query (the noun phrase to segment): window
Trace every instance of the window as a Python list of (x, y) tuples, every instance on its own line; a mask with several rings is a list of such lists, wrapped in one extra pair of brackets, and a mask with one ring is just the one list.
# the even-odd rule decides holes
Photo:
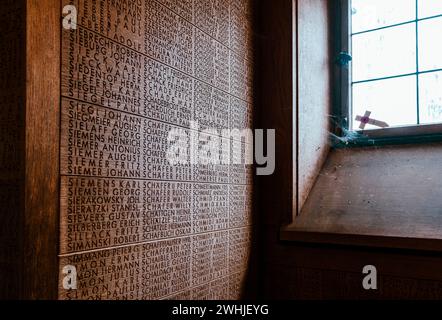
[(349, 0), (344, 9), (347, 14), (343, 16), (350, 27), (343, 32), (347, 39), (342, 51), (348, 51), (352, 59), (343, 83), (350, 88), (343, 91), (346, 99), (345, 108), (348, 115), (348, 128), (352, 131), (387, 131), (392, 135), (396, 132), (420, 133), (425, 126), (425, 132), (441, 132), (442, 110), (442, 0)]

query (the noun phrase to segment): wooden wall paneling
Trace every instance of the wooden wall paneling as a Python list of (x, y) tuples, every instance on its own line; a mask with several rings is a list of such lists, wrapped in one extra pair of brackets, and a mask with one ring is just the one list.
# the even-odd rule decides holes
[[(190, 121), (198, 121), (200, 129), (213, 128), (220, 130), (235, 127), (251, 127), (254, 107), (253, 77), (252, 6), (250, 1), (228, 0), (199, 1), (141, 0), (125, 4), (115, 1), (65, 0), (63, 4), (73, 3), (79, 10), (78, 30), (62, 31), (61, 140), (60, 274), (59, 295), (60, 299), (176, 299), (184, 297), (193, 299), (212, 298), (237, 299), (243, 296), (251, 256), (253, 216), (252, 205), (253, 182), (252, 169), (244, 165), (191, 165), (171, 166), (166, 159), (169, 130), (180, 130), (189, 137), (196, 132)], [(77, 266), (79, 290), (65, 290), (62, 286), (62, 268), (67, 265)]]
[(58, 271), (58, 207), (59, 173), (58, 169), (59, 157), (59, 73), (60, 35), (59, 31), (60, 13), (60, 2), (55, 0), (37, 1), (2, 1), (0, 8), (2, 20), (0, 41), (2, 45), (1, 80), (1, 112), (0, 116), (2, 145), (1, 152), (1, 195), (3, 211), (1, 215), (3, 232), (1, 232), (1, 297), (5, 299), (55, 299), (57, 295)]
[[(56, 296), (55, 281), (59, 273), (59, 298), (165, 298), (185, 296), (200, 297), (205, 288), (210, 287), (210, 297), (243, 298), (246, 282), (250, 283), (251, 250), (254, 236), (252, 226), (257, 221), (253, 218), (252, 197), (253, 189), (252, 168), (241, 165), (232, 166), (171, 168), (164, 160), (166, 133), (172, 128), (189, 130), (189, 121), (195, 117), (205, 126), (214, 125), (218, 128), (253, 126), (254, 94), (253, 6), (251, 1), (207, 1), (200, 6), (186, 5), (180, 1), (141, 1), (125, 6), (118, 2), (57, 1), (23, 2), (27, 16), (20, 20), (28, 26), (19, 43), (23, 68), (18, 89), (26, 99), (18, 116), (26, 117), (18, 121), (17, 154), (23, 161), (17, 172), (19, 179), (16, 202), (20, 212), (14, 246), (18, 247), (17, 264), (5, 266), (10, 270), (19, 266), (24, 285), (14, 284), (17, 296), (29, 298), (52, 298)], [(80, 291), (66, 292), (61, 286), (63, 265), (82, 262), (79, 268)], [(77, 31), (60, 29), (60, 11), (65, 4), (75, 4), (80, 15)], [(131, 277), (122, 291), (109, 291), (118, 279)], [(110, 277), (108, 282), (96, 287), (101, 271)], [(158, 274), (171, 272), (164, 260), (176, 265), (166, 280)], [(114, 193), (107, 204), (94, 205), (110, 192)], [(123, 273), (111, 273), (117, 264)], [(58, 269), (56, 261), (57, 249), (60, 254)], [(143, 279), (131, 278), (142, 273)]]
[[(265, 103), (259, 104), (260, 126), (267, 127), (276, 126), (280, 131), (277, 136), (277, 146), (285, 147), (284, 151), (278, 154), (277, 169), (273, 177), (260, 178), (258, 184), (260, 199), (262, 221), (260, 239), (263, 254), (261, 258), (261, 278), (260, 297), (272, 299), (440, 299), (441, 280), (440, 276), (441, 258), (440, 253), (360, 247), (334, 246), (324, 243), (320, 245), (280, 241), (280, 227), (293, 216), (287, 208), (287, 200), (294, 198), (287, 194), (286, 184), (292, 174), (287, 165), (290, 153), (286, 137), (292, 133), (288, 118), (278, 113), (289, 99), (287, 92), (274, 88), (287, 88), (292, 84), (288, 76), (280, 77), (288, 69), (284, 63), (278, 65), (272, 64), (273, 58), (285, 53), (285, 63), (291, 63), (287, 43), (290, 37), (286, 33), (291, 29), (287, 7), (291, 1), (261, 2), (260, 39), (260, 64), (268, 67), (262, 71), (260, 97)], [(322, 188), (312, 196), (311, 202), (308, 206), (312, 209), (322, 206), (318, 212), (332, 211), (330, 204), (335, 204), (334, 213), (341, 213), (342, 220), (366, 229), (376, 225), (369, 223), (357, 223), (347, 214), (349, 210), (365, 210), (362, 219), (386, 219), (382, 214), (370, 215), (380, 203), (371, 201), (368, 206), (358, 188), (351, 187), (354, 178), (353, 173), (360, 169), (369, 170), (374, 168), (369, 164), (374, 160), (381, 167), (389, 166), (389, 176), (383, 175), (381, 181), (395, 184), (403, 175), (398, 173), (403, 168), (410, 172), (419, 168), (425, 163), (436, 163), (433, 158), (437, 153), (437, 147), (429, 146), (420, 148), (411, 159), (406, 159), (409, 154), (406, 150), (360, 150), (351, 155), (346, 151), (338, 151), (341, 155), (331, 155), (331, 163), (338, 164), (336, 170), (331, 166), (327, 176), (318, 178), (335, 182), (334, 177), (347, 179), (343, 185), (349, 185), (352, 192), (333, 196), (333, 202), (329, 198), (329, 191)], [(362, 286), (362, 268), (367, 265), (374, 265), (378, 268), (379, 282), (379, 291), (366, 292)], [(424, 204), (425, 211), (430, 214), (425, 218), (420, 218), (407, 224), (407, 228), (413, 229), (416, 224), (421, 224), (432, 215), (428, 204)], [(396, 188), (391, 188), (387, 191), (394, 196), (389, 197), (390, 201), (401, 201)], [(313, 215), (311, 218), (328, 225), (328, 215)], [(405, 188), (412, 193), (422, 193), (416, 190), (423, 186), (418, 184)], [(433, 198), (437, 183), (434, 179), (430, 184), (436, 186), (433, 191), (425, 191)], [(429, 179), (428, 174), (420, 174), (419, 180)], [(275, 37), (279, 39), (278, 46), (270, 44)], [(346, 165), (352, 163), (349, 167), (339, 167), (345, 158)], [(311, 10), (314, 15), (325, 13)], [(298, 1), (298, 5), (305, 5), (306, 1)], [(346, 226), (340, 223), (341, 232)], [(397, 161), (391, 162), (392, 154)], [(333, 187), (334, 193), (341, 192)], [(293, 21), (295, 26), (301, 22)], [(296, 10), (296, 1), (292, 7)], [(408, 220), (406, 214), (402, 220)], [(377, 179), (375, 174), (371, 179)], [(435, 234), (433, 229), (429, 234)], [(415, 158), (419, 153), (420, 159)], [(429, 175), (434, 175), (434, 170)]]
[(259, 206), (260, 224), (259, 246), (262, 253), (259, 258), (260, 272), (260, 296), (265, 297), (271, 296), (271, 292), (281, 292), (282, 287), (273, 287), (284, 281), (280, 272), (274, 272), (270, 263), (282, 257), (279, 254), (282, 248), (279, 244), (279, 229), (281, 225), (292, 221), (296, 199), (294, 193), (296, 189), (296, 155), (296, 133), (296, 120), (295, 116), (296, 100), (296, 67), (295, 32), (296, 20), (292, 18), (296, 13), (296, 1), (289, 0), (275, 1), (259, 1), (258, 30), (258, 45), (259, 51), (256, 72), (256, 78), (259, 90), (257, 124), (259, 128), (276, 129), (276, 168), (273, 176), (257, 177), (257, 185), (259, 196), (256, 200)]
[[(279, 263), (272, 264), (272, 268), (279, 268), (286, 271), (286, 292), (285, 299), (416, 299), (440, 299), (440, 269), (442, 261), (440, 254), (423, 253), (416, 251), (404, 251), (363, 248), (337, 247), (327, 245), (315, 246), (286, 244), (285, 259)], [(378, 281), (379, 291), (365, 291), (362, 286), (363, 275), (362, 270), (365, 265), (376, 265), (378, 272)]]
[(298, 59), (299, 69), (298, 75), (299, 87), (299, 108), (298, 112), (299, 122), (299, 152), (298, 180), (299, 194), (298, 213), (301, 210), (310, 192), (329, 153), (329, 139), (331, 107), (330, 73), (331, 69), (330, 58), (330, 45), (328, 9), (328, 2), (320, 0), (299, 1), (298, 23), (299, 27), (298, 33), (299, 37), (299, 55)]
[(259, 177), (260, 195), (262, 212), (279, 212), (275, 215), (265, 214), (264, 217), (270, 218), (265, 223), (274, 225), (291, 221), (293, 200), (292, 194), (293, 187), (294, 157), (294, 126), (295, 122), (294, 111), (295, 94), (293, 90), (293, 76), (296, 72), (294, 63), (294, 31), (292, 30), (294, 23), (292, 16), (295, 6), (295, 1), (285, 0), (277, 3), (270, 1), (260, 1), (258, 18), (259, 24), (259, 61), (256, 76), (259, 82), (259, 110), (257, 127), (262, 128), (276, 129), (276, 170), (272, 176)]
[(52, 0), (27, 0), (26, 5), (26, 28), (27, 32), (26, 53), (26, 142), (25, 165), (24, 250), (23, 283), (24, 297), (28, 299), (55, 299), (57, 295), (58, 270), (57, 265), (59, 217), (59, 118), (60, 100), (59, 96), (60, 82), (60, 1)]

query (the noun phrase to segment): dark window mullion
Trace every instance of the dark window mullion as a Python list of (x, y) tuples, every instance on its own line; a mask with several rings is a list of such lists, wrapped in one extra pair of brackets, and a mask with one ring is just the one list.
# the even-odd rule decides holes
[(438, 72), (442, 72), (442, 68), (437, 68), (439, 69), (424, 70), (426, 71), (408, 73), (406, 74), (400, 74), (382, 77), (378, 78), (374, 78), (362, 80), (355, 81), (350, 84), (356, 84), (372, 82), (384, 80), (387, 80), (396, 78), (407, 77), (415, 75), (420, 75), (425, 74)]
[(380, 27), (375, 28), (362, 31), (359, 31), (351, 34), (351, 36), (355, 36), (363, 34), (370, 33), (387, 29), (389, 29), (405, 25), (410, 24), (416, 22), (416, 20), (410, 20), (412, 21), (408, 21), (394, 24)]
[[(352, 36), (378, 31), (386, 29), (392, 28), (422, 21), (430, 20), (440, 18), (442, 18), (442, 14), (438, 14), (440, 15), (436, 15), (423, 18), (416, 18), (415, 20), (411, 20), (390, 25), (364, 30), (349, 34)], [(418, 10), (416, 7), (416, 11)]]
[(415, 1), (416, 5), (416, 23), (415, 21), (416, 27), (416, 35), (415, 39), (416, 47), (416, 99), (417, 107), (416, 105), (417, 113), (417, 125), (420, 125), (420, 95), (419, 74), (419, 24), (419, 19), (418, 4), (418, 0)]
[(411, 73), (403, 74), (399, 74), (388, 76), (383, 77), (360, 80), (352, 82), (352, 84), (358, 84), (372, 82), (384, 80), (386, 80), (398, 78), (412, 76), (418, 74), (414, 72)]

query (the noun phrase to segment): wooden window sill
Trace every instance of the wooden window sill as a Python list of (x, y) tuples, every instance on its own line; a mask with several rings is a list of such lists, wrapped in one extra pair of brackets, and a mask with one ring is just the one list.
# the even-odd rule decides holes
[(359, 234), (348, 232), (348, 233), (328, 231), (319, 231), (312, 229), (311, 230), (300, 228), (295, 225), (289, 225), (291, 226), (286, 226), (281, 229), (280, 238), (282, 241), (293, 242), (308, 244), (325, 244), (351, 246), (356, 246), (376, 248), (395, 249), (414, 250), (423, 251), (442, 252), (442, 239), (411, 237), (406, 237), (382, 234)]
[(301, 212), (292, 225), (282, 228), (281, 239), (286, 241), (393, 248), (442, 252), (442, 143), (432, 143), (414, 145), (332, 150)]

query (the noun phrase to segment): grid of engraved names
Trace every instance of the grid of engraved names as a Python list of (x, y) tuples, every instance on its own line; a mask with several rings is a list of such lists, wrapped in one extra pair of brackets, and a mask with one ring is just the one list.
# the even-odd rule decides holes
[[(252, 178), (251, 167), (244, 165), (189, 165), (171, 166), (166, 159), (170, 129), (181, 129), (191, 138), (190, 120), (197, 121), (201, 129), (252, 128), (251, 53), (250, 6), (246, 1), (234, 0), (159, 0), (101, 0), (67, 0), (63, 3), (76, 5), (79, 16), (77, 30), (62, 32), (61, 200), (61, 255), (60, 268), (69, 264), (77, 266), (79, 285), (77, 291), (67, 291), (60, 287), (60, 297), (68, 299), (154, 299), (187, 295), (192, 298), (203, 298), (202, 293), (208, 298), (237, 298), (247, 265), (250, 242)], [(232, 157), (236, 148), (245, 149), (244, 143), (234, 142), (230, 148)]]

